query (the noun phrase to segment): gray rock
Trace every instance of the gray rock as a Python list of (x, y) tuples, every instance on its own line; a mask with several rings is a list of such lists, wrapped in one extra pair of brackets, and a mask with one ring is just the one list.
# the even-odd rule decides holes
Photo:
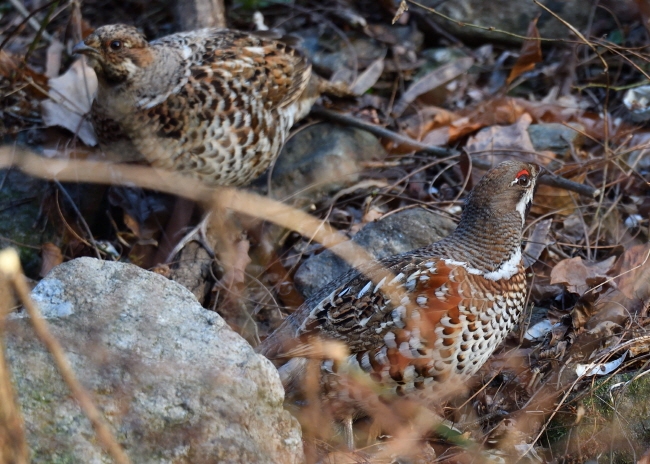
[[(373, 223), (367, 225), (353, 237), (352, 241), (364, 248), (376, 258), (381, 258), (394, 255), (424, 246), (436, 242), (450, 234), (457, 227), (452, 220), (440, 215), (421, 208), (413, 208), (396, 213)], [(350, 269), (349, 265), (330, 250), (327, 250), (306, 260), (297, 271), (294, 277), (294, 282), (298, 290), (307, 298), (315, 291)]]
[(385, 150), (375, 136), (363, 130), (325, 123), (310, 126), (299, 132), (286, 143), (273, 169), (270, 195), (274, 198), (282, 200), (287, 199), (292, 205), (300, 207), (357, 182), (361, 169), (359, 161), (382, 158), (386, 156)]
[(584, 141), (584, 136), (580, 133), (584, 131), (584, 127), (579, 124), (575, 124), (575, 129), (566, 125), (557, 123), (550, 123), (546, 124), (533, 124), (529, 126), (527, 130), (533, 146), (536, 151), (550, 151), (562, 155), (570, 152), (572, 146), (577, 147), (581, 146)]
[[(127, 264), (80, 258), (56, 267), (32, 292), (48, 322), (51, 330), (61, 343), (75, 372), (109, 422), (116, 437), (134, 463), (195, 463), (222, 462), (245, 463), (295, 463), (303, 461), (301, 434), (297, 421), (282, 409), (283, 390), (276, 370), (268, 360), (260, 356), (215, 313), (203, 309), (186, 289), (158, 275)], [(25, 420), (33, 462), (111, 463), (98, 445), (91, 426), (63, 383), (49, 355), (35, 338), (27, 317), (18, 313), (8, 322), (7, 353)]]

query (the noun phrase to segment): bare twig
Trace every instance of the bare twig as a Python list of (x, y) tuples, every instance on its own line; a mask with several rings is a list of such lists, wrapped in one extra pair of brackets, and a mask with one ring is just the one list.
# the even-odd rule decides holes
[[(359, 128), (367, 131), (379, 137), (387, 138), (397, 143), (410, 147), (414, 150), (430, 153), (439, 157), (447, 157), (461, 154), (456, 150), (428, 145), (380, 126), (366, 122), (356, 118), (319, 107), (312, 108), (312, 114), (338, 123)], [(592, 199), (600, 194), (600, 190), (587, 185), (578, 183), (551, 173), (549, 173), (539, 179), (539, 183), (575, 192), (581, 195)], [(485, 160), (477, 158), (472, 158), (472, 164), (480, 169), (486, 170), (492, 168), (491, 163)]]
[(30, 317), (35, 333), (51, 354), (58, 369), (65, 382), (84, 413), (92, 423), (99, 441), (117, 464), (129, 464), (130, 460), (113, 435), (102, 415), (93, 402), (90, 395), (78, 380), (59, 342), (51, 333), (38, 308), (29, 295), (29, 288), (25, 279), (21, 272), (20, 262), (17, 252), (12, 248), (8, 248), (0, 252), (0, 271), (12, 284), (17, 295)]
[[(26, 22), (37, 32), (41, 31), (41, 36), (50, 43), (53, 39), (50, 34), (43, 30), (41, 25), (34, 17), (35, 14), (44, 9), (45, 9), (58, 2), (58, 0), (51, 1), (46, 4), (39, 7), (30, 13), (19, 0), (10, 0), (10, 2), (24, 19), (14, 30), (14, 31), (21, 27), (21, 25)], [(0, 49), (2, 49), (11, 36), (11, 33), (3, 42), (0, 46)]]

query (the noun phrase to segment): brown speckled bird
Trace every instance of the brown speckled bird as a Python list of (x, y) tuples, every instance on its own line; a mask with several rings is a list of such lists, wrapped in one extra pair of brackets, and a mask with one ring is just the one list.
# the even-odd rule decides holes
[[(357, 370), (366, 373), (386, 391), (401, 395), (438, 390), (451, 378), (463, 382), (478, 371), (517, 322), (526, 298), (526, 282), (521, 250), (524, 221), (531, 203), (540, 168), (533, 164), (507, 160), (493, 168), (482, 178), (469, 195), (458, 226), (450, 236), (428, 246), (378, 261), (359, 271), (348, 272), (326, 286), (310, 298), (258, 347), (258, 351), (271, 359), (289, 361), (279, 368), (286, 387), (293, 388), (304, 374), (307, 358), (323, 357), (318, 340), (338, 340), (350, 350), (344, 371)], [(333, 401), (341, 397), (338, 373), (343, 367), (325, 359), (321, 365), (323, 394)]]
[(244, 185), (260, 175), (278, 155), (292, 125), (307, 114), (317, 96), (309, 62), (293, 48), (283, 42), (248, 33), (224, 29), (205, 29), (175, 34), (150, 42), (134, 27), (123, 25), (101, 26), (74, 48), (73, 52), (85, 55), (98, 76), (98, 91), (90, 113), (101, 147), (121, 159), (144, 159), (153, 166), (174, 171), (196, 178), (209, 185)]

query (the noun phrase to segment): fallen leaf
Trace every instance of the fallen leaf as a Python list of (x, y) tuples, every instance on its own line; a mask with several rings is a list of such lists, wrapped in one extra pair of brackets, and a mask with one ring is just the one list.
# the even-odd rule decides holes
[(549, 162), (547, 158), (535, 154), (535, 150), (533, 146), (527, 130), (533, 120), (529, 114), (523, 113), (514, 124), (504, 126), (500, 125), (496, 125), (482, 129), (475, 135), (470, 137), (465, 148), (470, 155), (475, 154), (481, 154), (483, 158), (495, 165), (504, 160), (512, 158), (514, 151), (523, 154), (522, 159), (533, 162), (540, 165), (545, 165)]
[(392, 24), (395, 24), (401, 17), (404, 13), (408, 11), (408, 5), (405, 0), (400, 0), (400, 3), (395, 15), (392, 20)]
[(354, 83), (349, 86), (349, 91), (353, 95), (361, 95), (373, 87), (381, 76), (384, 69), (384, 57), (380, 57), (380, 58), (372, 62), (357, 78)]
[(63, 44), (58, 40), (54, 39), (47, 48), (45, 69), (46, 69), (45, 75), (49, 78), (56, 78), (59, 74), (60, 69), (62, 60), (62, 54), (65, 48)]
[(588, 281), (597, 277), (606, 278), (607, 273), (612, 267), (617, 257), (613, 256), (604, 261), (592, 263), (585, 263), (581, 257), (577, 257), (563, 260), (556, 265), (551, 272), (551, 284), (562, 284), (566, 286), (568, 291), (582, 296), (590, 287)]
[(527, 33), (528, 40), (527, 38), (523, 44), (518, 58), (507, 79), (508, 86), (511, 82), (522, 74), (533, 69), (537, 63), (542, 62), (542, 55), (540, 38), (540, 34), (536, 26), (539, 16), (530, 22)]
[(246, 274), (245, 270), (247, 265), (251, 262), (248, 252), (249, 252), (250, 245), (249, 241), (245, 239), (240, 239), (233, 246), (229, 248), (230, 253), (226, 256), (221, 256), (225, 271), (223, 276), (220, 280), (220, 284), (225, 288), (229, 289), (238, 284), (244, 283)]
[(626, 351), (621, 357), (615, 360), (604, 363), (577, 364), (575, 370), (577, 375), (581, 377), (584, 376), (588, 377), (597, 375), (602, 376), (610, 373), (617, 369), (623, 362), (627, 356), (628, 352)]
[[(457, 114), (436, 106), (425, 106), (420, 108), (414, 113), (399, 119), (399, 126), (401, 131), (413, 139), (418, 140), (430, 145), (442, 146), (448, 144), (450, 133), (450, 125), (460, 117)], [(392, 153), (408, 153), (413, 151), (412, 147), (396, 145), (390, 149)]]
[(97, 87), (97, 79), (93, 69), (86, 65), (82, 58), (73, 63), (69, 70), (63, 75), (49, 80), (50, 92), (50, 99), (43, 101), (41, 105), (43, 119), (46, 126), (61, 126), (76, 134), (87, 146), (93, 146), (98, 143), (91, 123), (83, 116), (89, 112)]
[(618, 275), (615, 280), (618, 288), (628, 299), (638, 299), (644, 302), (650, 301), (650, 244), (644, 244), (632, 247), (625, 251), (617, 263)]
[[(568, 216), (574, 213), (578, 203), (576, 194), (567, 190), (547, 185), (538, 185), (531, 212), (537, 215), (545, 215), (551, 213), (563, 216)], [(574, 168), (569, 167), (555, 171), (556, 174), (578, 183), (583, 183), (586, 177), (586, 173), (581, 172), (575, 173)]]
[(543, 337), (552, 330), (553, 326), (550, 320), (544, 319), (528, 329), (524, 335), (524, 339), (532, 341), (533, 340), (541, 339)]
[(41, 267), (39, 273), (40, 277), (45, 277), (53, 268), (57, 266), (63, 262), (63, 255), (59, 247), (54, 244), (50, 242), (42, 243), (41, 250), (41, 254), (42, 260)]
[(412, 84), (395, 105), (393, 109), (393, 115), (397, 116), (401, 115), (410, 103), (420, 96), (429, 92), (447, 83), (468, 71), (474, 63), (474, 58), (470, 57), (463, 57), (436, 69), (428, 73)]
[(526, 267), (529, 267), (536, 262), (547, 245), (547, 239), (552, 222), (552, 218), (549, 218), (537, 223), (527, 242), (524, 251), (524, 262)]
[(27, 91), (33, 96), (39, 98), (43, 98), (46, 96), (40, 89), (44, 91), (48, 91), (48, 81), (46, 76), (35, 71), (25, 64), (16, 55), (0, 50), (0, 75), (11, 81), (12, 81), (19, 77), (30, 79), (39, 87), (32, 85), (27, 86)]

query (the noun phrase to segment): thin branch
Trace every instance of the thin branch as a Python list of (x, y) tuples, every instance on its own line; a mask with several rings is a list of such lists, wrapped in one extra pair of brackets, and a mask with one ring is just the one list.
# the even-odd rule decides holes
[[(310, 114), (348, 126), (356, 127), (367, 131), (379, 137), (386, 138), (400, 144), (408, 146), (415, 150), (433, 154), (438, 157), (443, 157), (456, 156), (461, 153), (456, 150), (428, 145), (380, 126), (340, 113), (325, 109), (321, 107), (314, 107)], [(600, 190), (587, 185), (578, 183), (552, 173), (548, 173), (539, 179), (540, 184), (556, 187), (575, 192), (581, 195), (592, 199), (600, 194)], [(491, 163), (483, 159), (477, 158), (472, 158), (472, 164), (480, 169), (486, 170), (492, 167)]]

